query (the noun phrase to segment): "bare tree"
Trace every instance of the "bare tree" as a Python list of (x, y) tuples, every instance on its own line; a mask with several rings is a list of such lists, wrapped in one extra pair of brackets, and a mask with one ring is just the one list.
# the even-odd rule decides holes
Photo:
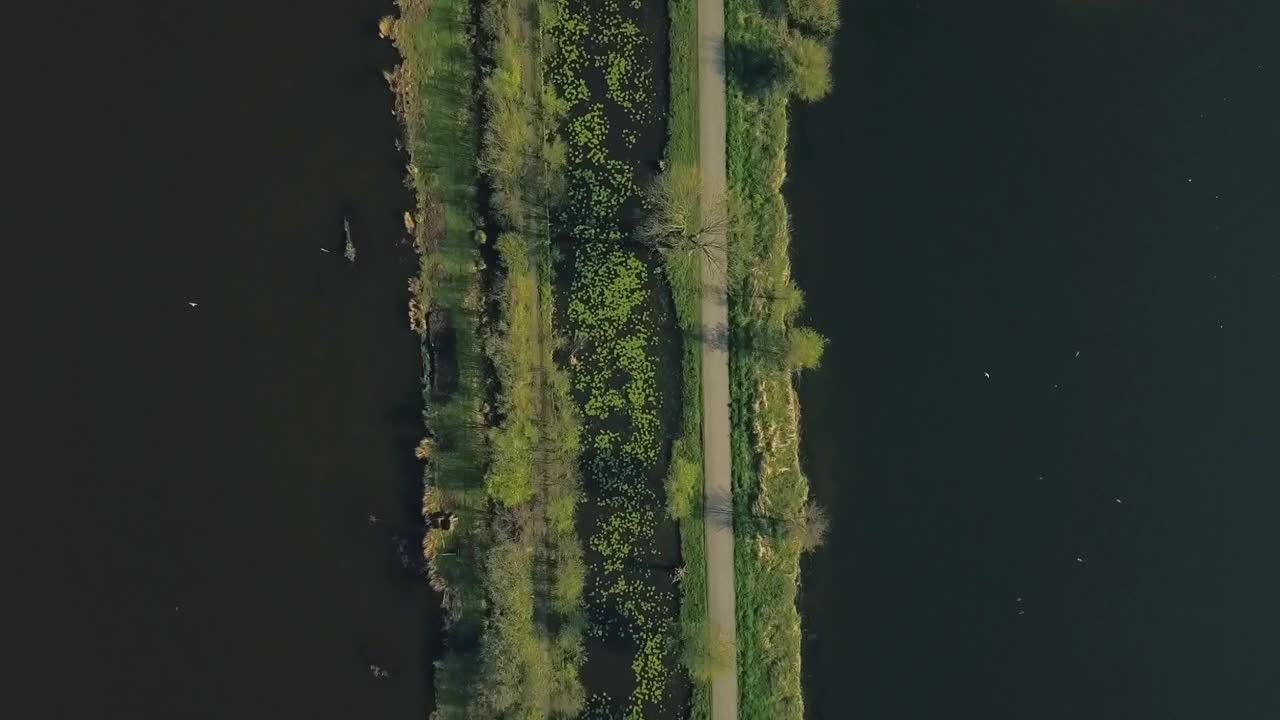
[(718, 261), (717, 251), (724, 251), (726, 234), (734, 227), (734, 216), (725, 197), (707, 197), (702, 194), (700, 178), (695, 169), (687, 167), (678, 167), (660, 173), (645, 191), (646, 210), (637, 230), (638, 241), (664, 253), (701, 254), (708, 259)]
[(809, 501), (798, 515), (787, 520), (785, 524), (786, 532), (789, 539), (798, 544), (803, 552), (809, 552), (818, 548), (824, 543), (830, 526), (829, 520), (825, 509), (813, 501)]

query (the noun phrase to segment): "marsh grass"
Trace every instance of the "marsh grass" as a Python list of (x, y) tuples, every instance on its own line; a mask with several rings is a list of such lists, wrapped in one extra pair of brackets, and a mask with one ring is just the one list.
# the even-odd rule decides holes
[[(472, 5), (464, 0), (400, 0), (401, 17), (380, 22), (378, 31), (394, 41), (404, 61), (390, 74), (410, 160), (407, 182), (415, 191), (418, 207), (404, 219), (419, 256), (419, 272), (409, 282), (411, 326), (423, 337), (426, 437), (414, 453), (426, 463), (423, 514), (447, 512), (457, 518), (448, 531), (429, 531), (423, 543), (432, 585), (443, 593), (449, 648), (436, 666), (437, 718), (573, 717), (585, 703), (578, 672), (582, 662), (582, 552), (572, 519), (577, 497), (578, 425), (565, 374), (554, 365), (550, 305), (545, 232), (538, 235), (538, 210), (551, 197), (544, 162), (529, 159), (557, 154), (547, 147), (538, 120), (555, 112), (541, 106), (555, 100), (540, 87), (540, 59), (532, 57), (530, 5), (522, 0), (490, 0), (479, 12), (483, 32), (472, 27)], [(488, 233), (475, 225), (480, 168), (497, 201), (492, 204), (500, 230), (490, 252), (499, 265), (488, 268), (480, 250), (489, 245)], [(457, 385), (443, 393), (431, 371), (447, 361), (456, 366)], [(475, 73), (481, 54), (491, 62), (482, 80)], [(451, 358), (440, 358), (446, 331)], [(477, 34), (487, 45), (477, 49)]]
[[(437, 662), (436, 695), (440, 717), (462, 717), (473, 693), (484, 633), (487, 577), (484, 561), (492, 544), (483, 479), (489, 452), (475, 428), (485, 426), (485, 368), (479, 350), (480, 284), (478, 255), (472, 237), (475, 212), (476, 138), (472, 131), (474, 74), (468, 2), (464, 0), (399, 0), (400, 18), (380, 23), (380, 29), (398, 48), (403, 62), (386, 75), (396, 97), (396, 111), (403, 128), (403, 145), (409, 156), (406, 184), (413, 190), (417, 202), (407, 221), (418, 257), (418, 271), (409, 283), (409, 324), (422, 336), (424, 420), (431, 449), (425, 456), (423, 514), (450, 512), (458, 518), (447, 532), (428, 532), (422, 542), (431, 585), (441, 592), (448, 637), (448, 652)], [(457, 385), (445, 396), (437, 392), (432, 370), (446, 361), (456, 367)], [(447, 348), (436, 345), (429, 318), (452, 331), (451, 358), (439, 357)]]

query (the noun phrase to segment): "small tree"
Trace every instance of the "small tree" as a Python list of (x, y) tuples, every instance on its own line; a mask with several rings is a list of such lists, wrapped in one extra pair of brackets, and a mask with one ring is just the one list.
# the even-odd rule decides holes
[(826, 338), (811, 328), (803, 327), (796, 327), (787, 332), (784, 364), (789, 369), (796, 371), (818, 368), (827, 342)]
[(757, 288), (754, 283), (739, 283), (729, 288), (728, 293), (731, 298), (747, 301), (756, 301), (767, 306), (770, 312), (788, 322), (792, 320), (804, 306), (805, 299), (803, 291), (788, 279), (783, 283), (771, 289), (765, 288)]
[(830, 50), (825, 43), (792, 30), (783, 47), (783, 56), (787, 79), (793, 94), (805, 101), (816, 101), (828, 95), (832, 86)]
[(811, 499), (804, 507), (799, 515), (786, 521), (785, 530), (788, 541), (797, 544), (803, 552), (810, 552), (821, 546), (825, 541), (830, 525), (826, 510)]

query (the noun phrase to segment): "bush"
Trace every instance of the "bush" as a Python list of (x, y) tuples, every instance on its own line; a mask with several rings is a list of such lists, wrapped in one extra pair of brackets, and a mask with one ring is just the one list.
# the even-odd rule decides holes
[(791, 18), (796, 24), (821, 35), (831, 35), (839, 28), (840, 22), (838, 0), (787, 0), (787, 9)]
[(787, 344), (785, 362), (786, 367), (792, 370), (797, 370), (813, 369), (819, 366), (827, 342), (826, 338), (811, 328), (801, 327), (791, 328), (787, 335)]
[(698, 496), (702, 488), (702, 473), (697, 459), (682, 452), (675, 452), (670, 466), (667, 493), (667, 508), (669, 516), (677, 520), (689, 519), (698, 505)]
[(551, 663), (553, 671), (553, 686), (550, 701), (550, 709), (552, 713), (561, 717), (571, 718), (579, 716), (585, 704), (585, 691), (579, 677), (578, 671), (585, 659), (581, 624), (577, 622), (568, 622), (555, 634), (550, 647)]
[(804, 101), (817, 101), (829, 94), (832, 86), (830, 49), (825, 43), (792, 30), (783, 47), (784, 64), (788, 84), (793, 94)]
[(553, 604), (556, 610), (563, 614), (569, 614), (575, 612), (580, 604), (585, 583), (586, 568), (580, 551), (575, 553), (569, 554), (559, 560), (553, 580), (552, 592), (553, 596)]

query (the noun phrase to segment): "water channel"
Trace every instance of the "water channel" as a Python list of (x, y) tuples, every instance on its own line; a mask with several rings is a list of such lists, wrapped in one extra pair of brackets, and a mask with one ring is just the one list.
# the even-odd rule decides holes
[(1275, 431), (1280, 422), (1280, 332), (1272, 317), (1280, 302), (1279, 204), (1280, 4), (1263, 2), (1095, 0), (958, 3), (947, 0), (846, 0), (835, 60), (835, 95), (822, 104), (794, 109), (787, 193), (795, 224), (795, 273), (808, 295), (809, 320), (832, 338), (823, 368), (801, 382), (807, 470), (835, 525), (826, 547), (805, 564), (803, 598), (807, 705), (812, 718), (1036, 718), (1263, 718), (1280, 716), (1279, 643), (1280, 579), (1271, 556), (1280, 539), (1280, 456)]

